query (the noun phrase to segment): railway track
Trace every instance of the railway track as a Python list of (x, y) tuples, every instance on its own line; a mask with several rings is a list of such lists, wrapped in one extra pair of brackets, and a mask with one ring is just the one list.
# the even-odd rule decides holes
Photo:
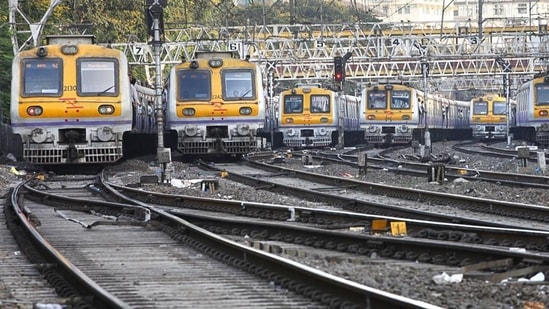
[(85, 184), (68, 181), (32, 182), (14, 190), (10, 199), (10, 222), (28, 227), (27, 237), (36, 237), (36, 242), (40, 242), (40, 255), (51, 265), (55, 265), (71, 290), (76, 290), (73, 298), (87, 301), (91, 306), (99, 308), (164, 308), (185, 305), (195, 308), (207, 308), (223, 306), (246, 308), (281, 306), (285, 308), (300, 308), (304, 306), (354, 308), (362, 307), (367, 303), (375, 307), (407, 308), (411, 307), (434, 308), (439, 307), (363, 286), (227, 240), (154, 207), (138, 206), (103, 200), (108, 196), (103, 187), (94, 182)]
[[(473, 225), (500, 226), (502, 220), (507, 222), (507, 226), (519, 228), (523, 226), (528, 226), (534, 229), (548, 230), (549, 217), (546, 211), (546, 207), (541, 206), (478, 198), (447, 193), (407, 188), (326, 175), (300, 170), (296, 168), (287, 168), (267, 162), (262, 162), (247, 160), (243, 165), (215, 165), (203, 164), (204, 168), (214, 170), (227, 172), (230, 179), (247, 184), (255, 188), (288, 194), (314, 201), (320, 201), (338, 206), (345, 210), (356, 212), (432, 221), (460, 223)], [(515, 221), (514, 226), (510, 221)]]

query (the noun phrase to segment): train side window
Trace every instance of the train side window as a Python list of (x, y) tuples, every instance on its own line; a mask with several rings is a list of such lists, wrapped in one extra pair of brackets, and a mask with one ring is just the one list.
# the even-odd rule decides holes
[(326, 95), (312, 95), (310, 96), (311, 100), (310, 105), (311, 113), (329, 113), (330, 111), (330, 97)]
[(35, 95), (46, 96), (58, 96), (61, 94), (62, 76), (62, 63), (60, 59), (53, 59), (28, 59), (24, 60), (22, 65), (23, 71), (22, 75), (23, 81), (23, 87), (22, 96), (31, 96)]
[(234, 99), (238, 100), (245, 99), (251, 99), (255, 98), (254, 75), (252, 70), (223, 70), (222, 73), (223, 93), (223, 97), (229, 100)]
[(303, 96), (301, 95), (286, 95), (285, 97), (284, 95), (283, 107), (284, 113), (302, 113), (303, 111)]
[(118, 61), (115, 59), (106, 59), (81, 58), (77, 60), (77, 89), (79, 95), (88, 95), (95, 96), (99, 95), (108, 96), (117, 96), (119, 91), (118, 82)]
[(179, 101), (193, 101), (200, 100), (209, 101), (211, 97), (211, 76), (209, 71), (205, 70), (181, 70), (177, 72), (177, 88), (178, 92), (177, 97)]

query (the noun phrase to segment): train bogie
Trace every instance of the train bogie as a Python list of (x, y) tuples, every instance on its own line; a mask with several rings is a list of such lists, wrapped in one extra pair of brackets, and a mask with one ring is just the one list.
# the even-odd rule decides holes
[(65, 164), (112, 163), (123, 157), (122, 144), (124, 132), (130, 131), (132, 126), (132, 107), (129, 88), (128, 65), (125, 55), (120, 51), (93, 44), (90, 37), (81, 37), (65, 36), (56, 38), (56, 44), (37, 47), (17, 54), (13, 60), (10, 114), (14, 133), (20, 135), (23, 143), (23, 157), (31, 163), (45, 165)]
[(178, 136), (176, 148), (184, 155), (225, 155), (238, 156), (258, 150), (260, 146), (260, 138), (257, 133), (263, 126), (265, 119), (265, 97), (263, 91), (262, 74), (258, 65), (245, 60), (238, 59), (226, 53), (205, 53), (196, 55), (196, 59), (178, 64), (172, 68), (166, 87), (166, 130), (175, 132)]

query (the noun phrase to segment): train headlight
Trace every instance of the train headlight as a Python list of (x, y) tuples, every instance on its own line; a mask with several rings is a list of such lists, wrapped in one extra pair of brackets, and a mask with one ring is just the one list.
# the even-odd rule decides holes
[(38, 143), (42, 143), (46, 141), (48, 136), (47, 131), (44, 129), (40, 128), (36, 128), (31, 131), (30, 139), (31, 138), (33, 142)]
[(250, 115), (252, 112), (252, 108), (248, 107), (241, 107), (239, 111), (241, 115)]
[(182, 113), (183, 113), (184, 116), (194, 116), (196, 112), (194, 108), (184, 108)]
[(327, 134), (327, 130), (324, 128), (319, 128), (318, 133), (320, 136), (325, 136)]
[(184, 132), (185, 136), (190, 136), (188, 137), (196, 136), (198, 133), (198, 128), (195, 126), (187, 126), (184, 128)]
[(245, 136), (249, 134), (250, 132), (250, 130), (249, 125), (242, 124), (237, 126), (237, 133), (242, 136)]
[(210, 59), (208, 63), (210, 67), (215, 68), (217, 68), (223, 66), (223, 60), (221, 59)]
[(410, 116), (408, 115), (403, 115), (402, 118), (402, 120), (409, 120), (410, 118)]
[(74, 55), (78, 53), (78, 47), (74, 45), (64, 45), (61, 50), (63, 54), (68, 55)]
[(112, 140), (114, 136), (112, 128), (108, 127), (97, 128), (97, 137), (100, 141), (105, 142)]
[(539, 116), (543, 116), (544, 117), (548, 115), (548, 111), (546, 110), (540, 110), (539, 112)]
[(108, 115), (113, 114), (115, 110), (114, 106), (110, 105), (100, 105), (98, 108), (98, 112), (103, 115)]
[(376, 119), (375, 115), (367, 115), (367, 120), (375, 120)]
[(321, 123), (328, 123), (329, 119), (326, 117), (321, 117), (320, 120)]
[(294, 123), (293, 118), (286, 118), (285, 122), (288, 123), (293, 123), (293, 121)]
[(27, 114), (31, 116), (38, 116), (42, 115), (43, 111), (42, 107), (38, 106), (29, 106), (27, 109)]
[(296, 135), (296, 131), (294, 129), (290, 129), (287, 131), (287, 135), (291, 137)]

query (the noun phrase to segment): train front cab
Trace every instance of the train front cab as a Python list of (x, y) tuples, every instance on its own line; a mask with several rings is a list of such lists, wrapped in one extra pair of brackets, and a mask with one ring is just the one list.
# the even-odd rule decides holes
[(119, 51), (91, 44), (92, 39), (88, 37), (80, 38), (59, 36), (51, 39), (62, 41), (67, 38), (71, 44), (49, 45), (21, 52), (14, 58), (12, 69), (12, 89), (10, 112), (14, 133), (20, 135), (23, 143), (23, 157), (31, 163), (41, 165), (76, 164), (100, 164), (116, 162), (123, 157), (122, 141), (124, 132), (131, 130), (131, 106), (129, 94), (129, 83), (126, 57)]
[(338, 136), (336, 110), (334, 105), (335, 101), (334, 92), (329, 90), (316, 87), (302, 85), (296, 88), (284, 91), (280, 96), (280, 121), (278, 130), (282, 134), (283, 144), (285, 147), (298, 148), (316, 148), (334, 145), (334, 136)]
[(395, 86), (391, 85), (382, 85), (370, 87), (365, 89), (365, 95), (363, 94), (364, 121), (362, 125), (364, 130), (365, 141), (370, 144), (406, 144), (411, 142), (413, 128), (410, 123), (413, 123), (414, 115), (413, 108), (419, 108), (415, 105), (413, 97), (416, 95), (410, 88), (399, 85)]
[(472, 99), (471, 108), (471, 124), (473, 138), (482, 140), (505, 139), (507, 134), (507, 103), (505, 99), (495, 95), (490, 95), (488, 96)]

